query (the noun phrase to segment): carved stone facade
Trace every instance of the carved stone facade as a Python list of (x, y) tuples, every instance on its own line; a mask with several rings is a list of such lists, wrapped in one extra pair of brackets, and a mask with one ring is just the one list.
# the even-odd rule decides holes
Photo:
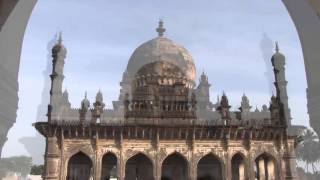
[(275, 55), (271, 59), (275, 66), (276, 86), (277, 92), (276, 96), (272, 96), (269, 108), (265, 105), (259, 110), (252, 111), (248, 99), (244, 94), (241, 104), (240, 111), (231, 111), (227, 96), (224, 92), (220, 100), (214, 104), (210, 100), (208, 77), (203, 73), (197, 88), (195, 81), (196, 69), (191, 56), (186, 49), (163, 36), (164, 30), (161, 20), (157, 29), (160, 36), (143, 44), (135, 50), (129, 61), (128, 66), (123, 76), (119, 99), (113, 102), (114, 109), (105, 109), (102, 93), (98, 92), (92, 109), (86, 95), (79, 109), (71, 108), (66, 91), (62, 93), (63, 70), (66, 51), (61, 38), (53, 49), (53, 71), (51, 77), (52, 83), (50, 103), (48, 107), (48, 122), (38, 122), (34, 125), (40, 133), (46, 137), (47, 141), (43, 179), (68, 180), (108, 179), (115, 178), (122, 180), (214, 180), (218, 179), (231, 180), (274, 180), (297, 179), (294, 149), (295, 145), (295, 137), (287, 134), (287, 127), (290, 123), (290, 111), (287, 100), (284, 66), (285, 59), (278, 49)]

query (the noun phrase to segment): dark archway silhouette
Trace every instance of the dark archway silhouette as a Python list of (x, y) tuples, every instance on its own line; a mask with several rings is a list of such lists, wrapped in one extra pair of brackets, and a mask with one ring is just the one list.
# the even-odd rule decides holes
[(222, 180), (223, 176), (222, 175), (222, 168), (221, 164), (219, 160), (216, 156), (212, 154), (208, 154), (200, 159), (197, 166), (197, 180)]
[(247, 178), (246, 169), (246, 165), (244, 157), (239, 153), (238, 153), (234, 155), (231, 160), (232, 174), (232, 180), (245, 180)]
[(112, 177), (118, 176), (117, 175), (117, 157), (112, 153), (108, 153), (104, 155), (102, 159), (101, 174), (101, 180), (109, 180), (111, 176)]
[(154, 180), (153, 173), (153, 165), (151, 160), (145, 155), (141, 153), (138, 154), (128, 159), (126, 163), (125, 170), (125, 180)]
[(68, 163), (68, 167), (67, 180), (89, 180), (92, 175), (92, 162), (90, 158), (85, 154), (81, 152), (79, 152), (71, 157)]
[(278, 180), (277, 163), (277, 162), (273, 156), (269, 154), (265, 153), (264, 153), (260, 155), (255, 159), (256, 168), (255, 166), (256, 174), (256, 179), (261, 180)]
[(162, 166), (161, 180), (187, 180), (188, 178), (188, 163), (186, 159), (181, 155), (177, 153), (175, 153), (170, 155), (163, 161)]

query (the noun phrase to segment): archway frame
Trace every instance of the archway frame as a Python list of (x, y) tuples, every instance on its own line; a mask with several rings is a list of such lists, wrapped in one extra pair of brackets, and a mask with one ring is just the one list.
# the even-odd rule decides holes
[(209, 152), (205, 154), (204, 155), (197, 159), (196, 160), (194, 163), (195, 163), (195, 173), (194, 171), (195, 175), (194, 174), (195, 178), (198, 178), (198, 166), (200, 161), (204, 158), (208, 156), (212, 156), (213, 157), (217, 160), (218, 160), (218, 161), (220, 165), (222, 175), (222, 179), (226, 179), (227, 175), (226, 177), (226, 164), (224, 160), (225, 159), (223, 159), (213, 152)]
[[(125, 171), (126, 173), (126, 166), (128, 161), (132, 158), (133, 158), (138, 155), (141, 155), (145, 157), (151, 162), (152, 168), (152, 176), (155, 177), (156, 173), (156, 162), (154, 160), (149, 154), (142, 151), (135, 151), (135, 152), (126, 157), (123, 161), (122, 169), (124, 178), (126, 176)], [(119, 167), (119, 171), (118, 169), (119, 174), (121, 173), (119, 172), (120, 168)]]
[[(240, 151), (236, 151), (232, 153), (230, 157), (230, 164), (232, 169), (232, 161), (234, 157), (238, 155), (242, 158), (244, 162), (245, 177), (247, 180), (250, 176), (250, 171), (252, 171), (254, 170), (251, 170), (250, 165), (250, 161), (244, 153)], [(232, 179), (232, 174), (231, 177)]]
[(263, 151), (255, 155), (253, 159), (251, 160), (254, 162), (252, 162), (255, 167), (256, 165), (256, 160), (260, 157), (265, 155), (267, 157), (272, 159), (274, 163), (274, 168), (275, 172), (274, 172), (276, 180), (280, 180), (282, 178), (281, 175), (282, 174), (281, 171), (282, 171), (281, 158), (279, 160), (271, 151), (271, 153), (269, 152)]
[(67, 158), (65, 158), (64, 172), (62, 173), (61, 174), (61, 179), (65, 180), (66, 178), (67, 180), (68, 173), (69, 163), (71, 158), (80, 153), (84, 154), (90, 161), (92, 166), (91, 169), (93, 170), (92, 173), (94, 174), (92, 174), (94, 177), (95, 170), (94, 165), (95, 167), (95, 162), (93, 158), (89, 155), (90, 153), (88, 155), (88, 152), (84, 152), (87, 150), (83, 149), (81, 150), (73, 151), (69, 154)]

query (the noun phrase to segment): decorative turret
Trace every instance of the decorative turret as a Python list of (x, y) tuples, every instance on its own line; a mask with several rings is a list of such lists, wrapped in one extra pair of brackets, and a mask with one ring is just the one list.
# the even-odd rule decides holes
[(166, 30), (163, 26), (163, 22), (160, 18), (159, 24), (157, 29), (156, 27), (156, 31), (158, 32), (158, 36), (160, 37), (164, 36), (163, 35)]
[(69, 95), (67, 90), (66, 88), (62, 95), (63, 99), (63, 102), (65, 106), (70, 107), (71, 107), (71, 103), (69, 101)]
[(93, 113), (92, 114), (93, 118), (92, 116), (92, 120), (95, 124), (97, 121), (97, 120), (101, 118), (101, 114), (103, 113), (103, 108), (104, 110), (105, 104), (103, 102), (103, 96), (100, 90), (99, 90), (96, 96), (96, 101), (92, 104), (94, 105), (94, 109), (92, 111)]
[(86, 116), (88, 109), (89, 111), (90, 106), (90, 102), (87, 98), (87, 92), (85, 92), (85, 96), (83, 100), (81, 102), (81, 107), (79, 111), (81, 125), (82, 123), (83, 125), (86, 120)]
[(281, 113), (283, 117), (280, 118), (282, 118), (284, 122), (283, 123), (288, 126), (291, 126), (291, 117), (290, 110), (288, 105), (287, 86), (287, 82), (285, 76), (285, 56), (281, 53), (279, 51), (279, 47), (277, 41), (276, 44), (276, 52), (272, 57), (271, 61), (274, 68), (275, 82), (274, 84), (276, 89), (276, 98), (279, 99), (279, 104), (281, 108)]
[(51, 80), (50, 99), (50, 103), (48, 107), (48, 119), (49, 123), (52, 119), (57, 120), (58, 120), (60, 112), (60, 106), (63, 102), (62, 95), (62, 85), (64, 77), (63, 72), (64, 64), (67, 51), (65, 47), (63, 46), (62, 41), (62, 35), (60, 32), (58, 40), (56, 44), (52, 49), (52, 63), (53, 67), (52, 69), (52, 73), (50, 76)]
[(244, 120), (245, 120), (249, 119), (250, 108), (251, 110), (252, 106), (250, 106), (248, 97), (244, 94), (243, 94), (241, 103), (241, 107), (239, 109), (241, 112), (241, 119)]
[(228, 99), (226, 95), (225, 96), (225, 92), (223, 92), (223, 94), (221, 98), (220, 104), (217, 108), (217, 109), (220, 113), (222, 117), (222, 119), (230, 119), (230, 114), (229, 110), (231, 107), (228, 102)]
[(210, 87), (211, 85), (209, 84), (207, 75), (203, 72), (200, 78), (199, 82), (199, 86), (198, 86), (196, 91), (197, 101), (197, 106), (199, 110), (211, 110), (213, 109), (213, 105), (210, 101)]
[(272, 95), (269, 108), (271, 115), (271, 122), (274, 124), (278, 124), (280, 123), (279, 119), (280, 121), (280, 107), (278, 99), (273, 95)]
[(81, 102), (81, 110), (86, 111), (90, 108), (90, 102), (87, 98), (87, 92), (85, 93), (85, 97)]
[(241, 103), (241, 107), (239, 108), (241, 112), (249, 112), (252, 107), (253, 106), (250, 106), (248, 97), (244, 94), (243, 94)]

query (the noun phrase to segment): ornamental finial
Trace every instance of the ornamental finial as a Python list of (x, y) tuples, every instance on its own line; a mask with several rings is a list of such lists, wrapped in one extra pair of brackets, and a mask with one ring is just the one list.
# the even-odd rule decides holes
[(60, 30), (58, 37), (58, 44), (61, 45), (62, 43), (62, 32)]
[(279, 52), (279, 46), (277, 41), (275, 42), (276, 48), (277, 49), (275, 49), (278, 54)]
[(163, 22), (161, 18), (159, 21), (158, 28), (155, 30), (158, 32), (158, 36), (161, 37), (162, 37), (164, 33), (166, 30), (163, 26)]

